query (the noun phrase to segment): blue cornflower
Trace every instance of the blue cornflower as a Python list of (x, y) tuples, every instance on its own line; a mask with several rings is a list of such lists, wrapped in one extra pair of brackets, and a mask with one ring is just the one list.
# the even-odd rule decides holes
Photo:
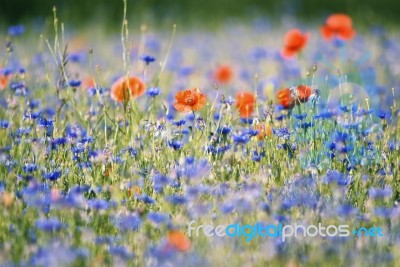
[(103, 95), (107, 90), (98, 86), (96, 88), (94, 87), (88, 89), (88, 92), (90, 96), (93, 96), (97, 94), (102, 95)]
[(1, 120), (0, 123), (0, 129), (7, 129), (9, 126), (9, 122), (6, 120)]
[(29, 101), (29, 108), (31, 109), (35, 109), (39, 107), (40, 105), (40, 100), (32, 99), (30, 100)]
[(182, 141), (176, 140), (172, 140), (168, 142), (168, 145), (171, 147), (175, 150), (180, 150), (183, 146), (183, 145)]
[(20, 137), (24, 135), (29, 135), (31, 131), (31, 129), (29, 128), (24, 128), (20, 127), (22, 128), (17, 129), (15, 134), (16, 134), (17, 137)]
[(25, 88), (25, 84), (22, 82), (13, 82), (10, 84), (10, 88), (15, 91), (19, 89), (21, 89)]
[(244, 129), (242, 133), (243, 135), (246, 134), (252, 137), (257, 136), (259, 133), (259, 131), (255, 129), (251, 129), (245, 128), (247, 129)]
[(231, 148), (231, 146), (230, 145), (222, 146), (216, 146), (210, 145), (207, 149), (208, 152), (215, 155), (217, 154), (221, 154), (225, 152)]
[(388, 149), (392, 152), (395, 150), (399, 150), (400, 148), (400, 143), (398, 142), (389, 141), (388, 144)]
[(39, 229), (43, 231), (49, 232), (58, 231), (62, 229), (65, 225), (64, 224), (60, 222), (58, 218), (50, 218), (48, 219), (40, 219), (36, 220), (35, 226)]
[(90, 136), (85, 136), (81, 138), (81, 143), (92, 143), (94, 142), (94, 138)]
[(336, 149), (336, 144), (333, 142), (329, 143), (328, 144), (328, 149), (331, 150), (331, 151)]
[(67, 138), (63, 137), (59, 138), (56, 138), (52, 140), (51, 141), (51, 149), (55, 150), (56, 149), (60, 146), (64, 146), (67, 142)]
[(243, 134), (239, 135), (233, 136), (233, 141), (237, 144), (246, 144), (250, 139), (249, 135), (246, 134)]
[(153, 204), (157, 202), (152, 198), (146, 194), (142, 194), (141, 196), (137, 197), (138, 200), (143, 202), (147, 204)]
[(380, 112), (376, 112), (375, 115), (382, 120), (387, 120), (389, 118), (390, 114), (384, 111), (378, 111)]
[(70, 53), (68, 56), (68, 60), (71, 62), (78, 63), (84, 61), (85, 59), (86, 58), (84, 53), (82, 52), (77, 52), (75, 53)]
[(153, 57), (149, 55), (145, 55), (141, 57), (141, 60), (145, 62), (147, 66), (148, 65), (151, 63), (156, 61), (156, 58)]
[(58, 179), (62, 174), (62, 172), (58, 170), (57, 171), (53, 171), (48, 173), (44, 173), (43, 176), (46, 180), (47, 179), (51, 181), (54, 181)]
[(8, 34), (11, 36), (17, 36), (22, 35), (25, 31), (25, 27), (22, 25), (13, 25), (8, 28)]
[(89, 161), (85, 162), (80, 162), (78, 163), (78, 167), (81, 169), (90, 169), (92, 167), (92, 163)]
[[(53, 126), (54, 122), (53, 120), (48, 120), (44, 118), (40, 117), (38, 120), (38, 125), (41, 127), (48, 128)], [(40, 116), (40, 113), (39, 114)]]
[(47, 108), (42, 109), (41, 112), (43, 116), (50, 117), (54, 117), (56, 114), (56, 112), (54, 108), (47, 107)]
[(31, 173), (37, 170), (38, 170), (38, 165), (33, 163), (25, 163), (23, 167), (24, 172), (29, 173)]
[(299, 120), (302, 120), (306, 118), (308, 114), (307, 113), (304, 113), (300, 114), (293, 114), (294, 117)]
[(163, 191), (164, 187), (170, 182), (170, 179), (166, 176), (161, 174), (157, 174), (153, 176), (153, 182), (154, 190), (159, 193)]
[(178, 126), (183, 126), (186, 122), (183, 118), (182, 120), (176, 121), (173, 122), (174, 125), (180, 127)]
[(41, 113), (39, 112), (35, 112), (25, 111), (23, 115), (24, 119), (27, 119), (34, 120), (40, 117), (41, 115)]
[(138, 154), (137, 150), (136, 149), (132, 147), (128, 147), (128, 151), (130, 156), (132, 157), (130, 158), (136, 158)]
[(272, 131), (273, 129), (273, 134), (274, 134), (281, 138), (289, 138), (291, 133), (290, 133), (288, 128), (281, 128), (277, 129), (273, 128)]
[(256, 151), (253, 152), (252, 160), (258, 162), (260, 161), (263, 156), (263, 153), (260, 153)]
[(181, 195), (179, 195), (173, 194), (175, 195), (170, 195), (166, 197), (166, 200), (171, 203), (175, 205), (181, 205), (186, 203), (187, 201), (186, 197)]
[(151, 97), (154, 97), (160, 94), (160, 89), (157, 87), (153, 87), (155, 88), (149, 88), (146, 92), (147, 95)]
[(72, 87), (79, 87), (81, 85), (81, 81), (79, 80), (70, 80), (69, 82), (69, 86)]
[(83, 131), (81, 127), (79, 126), (74, 126), (68, 125), (65, 130), (68, 137), (73, 138), (78, 138), (80, 134), (81, 136), (83, 132)]
[(240, 120), (242, 123), (249, 124), (253, 124), (254, 119), (252, 118), (247, 118), (241, 117)]
[(348, 134), (344, 132), (337, 131), (334, 136), (335, 140), (335, 141), (340, 142), (346, 142), (349, 138), (350, 137), (349, 134)]
[(122, 231), (137, 231), (140, 227), (142, 223), (142, 220), (136, 215), (132, 214), (130, 215), (122, 215), (118, 217), (114, 218), (114, 224)]
[(226, 126), (222, 126), (224, 127), (220, 128), (220, 132), (221, 134), (226, 135), (230, 133), (231, 131), (230, 127)]
[(169, 218), (168, 214), (156, 212), (149, 212), (147, 215), (147, 220), (148, 220), (156, 224), (160, 224), (168, 221), (169, 219)]
[(284, 114), (280, 114), (280, 115), (275, 117), (275, 120), (280, 121), (284, 120), (284, 119), (288, 116)]
[(71, 148), (71, 152), (75, 154), (79, 154), (84, 152), (85, 150), (85, 145), (82, 143), (77, 143), (77, 144), (72, 146)]
[(335, 114), (330, 113), (332, 112), (326, 111), (328, 112), (323, 112), (313, 116), (314, 119), (329, 119)]

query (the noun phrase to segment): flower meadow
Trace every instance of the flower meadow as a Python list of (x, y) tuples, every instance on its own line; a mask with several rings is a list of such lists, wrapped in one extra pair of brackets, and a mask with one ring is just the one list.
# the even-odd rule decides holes
[[(362, 29), (345, 14), (334, 14), (321, 20), (319, 25), (306, 25), (283, 19), (279, 27), (265, 20), (255, 20), (248, 24), (232, 24), (213, 30), (180, 30), (179, 25), (172, 26), (170, 31), (129, 24), (125, 19), (120, 34), (101, 33), (95, 29), (79, 32), (70, 29), (59, 20), (54, 11), (54, 25), (40, 29), (27, 25), (12, 26), (0, 35), (2, 46), (0, 57), (0, 266), (347, 266), (397, 266), (400, 259), (400, 176), (399, 110), (400, 34), (381, 27)], [(348, 225), (350, 229), (379, 227), (383, 235), (353, 234), (346, 236), (294, 236), (286, 238), (256, 236), (249, 243), (245, 234), (234, 237), (188, 233), (188, 225), (192, 220), (197, 225), (263, 224), (288, 225)]]

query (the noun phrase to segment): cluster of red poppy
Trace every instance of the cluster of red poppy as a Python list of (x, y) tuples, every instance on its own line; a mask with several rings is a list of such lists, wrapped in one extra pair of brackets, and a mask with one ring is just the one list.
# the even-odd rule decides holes
[[(333, 14), (328, 17), (324, 25), (320, 29), (322, 35), (324, 39), (329, 40), (334, 38), (338, 38), (344, 40), (349, 40), (353, 38), (356, 33), (352, 25), (352, 19), (348, 15), (342, 14)], [(310, 35), (309, 33), (303, 33), (298, 29), (291, 29), (285, 34), (284, 41), (284, 46), (281, 52), (282, 57), (287, 58), (285, 59), (291, 58), (297, 54), (300, 53), (307, 43)]]
[[(115, 100), (121, 102), (130, 100), (141, 95), (145, 92), (145, 85), (139, 78), (132, 76), (128, 77), (123, 77), (114, 83), (111, 89), (111, 97)], [(206, 103), (207, 97), (205, 94), (201, 93), (199, 88), (195, 88), (179, 91), (175, 96), (176, 101), (174, 104), (175, 109), (180, 112), (185, 113), (200, 110)], [(288, 88), (281, 89), (277, 94), (278, 103), (288, 110), (294, 107), (296, 103), (301, 103), (306, 102), (312, 93), (312, 89), (310, 87), (303, 85), (299, 85), (294, 92)], [(242, 118), (247, 118), (251, 117), (254, 111), (256, 103), (256, 98), (253, 92), (246, 91), (237, 93), (235, 105), (239, 113)]]
[(304, 85), (300, 85), (298, 86), (292, 90), (288, 88), (285, 88), (278, 91), (277, 96), (278, 103), (286, 109), (290, 109), (294, 107), (297, 104), (307, 102), (312, 93), (312, 91), (311, 87)]
[[(325, 39), (340, 38), (346, 40), (353, 38), (355, 34), (350, 17), (344, 14), (333, 14), (327, 18), (326, 22), (321, 28), (321, 33)], [(144, 83), (138, 78), (133, 76), (127, 76), (119, 79), (112, 85), (111, 92), (111, 97), (118, 102), (128, 101), (145, 93), (146, 87)], [(184, 113), (200, 110), (205, 104), (207, 99), (206, 95), (202, 94), (198, 88), (194, 88), (178, 92), (175, 96), (176, 101), (174, 104), (175, 109)], [(286, 109), (291, 109), (296, 105), (307, 101), (312, 93), (312, 88), (304, 85), (300, 85), (292, 89), (286, 88), (282, 89), (277, 92), (277, 102)], [(303, 33), (297, 29), (292, 29), (284, 36), (284, 46), (281, 52), (282, 56), (286, 58), (292, 57), (301, 51), (307, 43), (310, 35), (309, 33)], [(252, 116), (256, 105), (256, 97), (252, 92), (244, 91), (236, 94), (236, 101), (235, 105), (239, 113), (242, 118), (248, 118)], [(228, 84), (233, 78), (233, 69), (228, 65), (219, 65), (213, 73), (213, 80), (219, 84)], [(94, 81), (88, 81), (90, 84)]]

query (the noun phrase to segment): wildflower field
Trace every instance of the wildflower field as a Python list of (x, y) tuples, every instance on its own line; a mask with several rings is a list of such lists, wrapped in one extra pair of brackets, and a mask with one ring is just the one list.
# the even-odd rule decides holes
[[(180, 30), (179, 25), (163, 25), (162, 29), (130, 24), (124, 19), (119, 33), (103, 33), (97, 29), (75, 31), (58, 19), (54, 9), (54, 23), (42, 30), (30, 25), (13, 25), (0, 34), (0, 224), (0, 266), (400, 266), (400, 176), (399, 110), (400, 92), (400, 33), (381, 27), (362, 29), (348, 15), (336, 14), (321, 18), (319, 25), (298, 23), (289, 19), (277, 26), (265, 20), (257, 20), (244, 24), (228, 24), (213, 30)], [(282, 227), (303, 225), (304, 229), (282, 238)], [(234, 225), (223, 234), (212, 227)], [(308, 229), (309, 225), (319, 226), (318, 233)]]

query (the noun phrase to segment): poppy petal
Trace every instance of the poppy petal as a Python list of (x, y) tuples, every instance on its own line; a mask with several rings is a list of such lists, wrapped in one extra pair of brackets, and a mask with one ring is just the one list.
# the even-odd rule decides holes
[(174, 108), (180, 112), (188, 112), (192, 111), (192, 110), (191, 106), (190, 106), (177, 102), (174, 103)]
[(206, 103), (207, 98), (206, 95), (203, 94), (199, 94), (198, 97), (196, 104), (192, 106), (192, 109), (195, 110), (200, 110)]
[(289, 59), (294, 57), (297, 51), (296, 49), (292, 49), (287, 47), (284, 47), (281, 51), (281, 56), (286, 59)]
[(329, 40), (330, 40), (334, 37), (334, 33), (329, 27), (325, 25), (320, 28), (320, 31), (324, 39)]
[(348, 40), (352, 39), (356, 34), (355, 30), (351, 28), (347, 28), (349, 29), (345, 29), (339, 32), (338, 35), (341, 39)]

